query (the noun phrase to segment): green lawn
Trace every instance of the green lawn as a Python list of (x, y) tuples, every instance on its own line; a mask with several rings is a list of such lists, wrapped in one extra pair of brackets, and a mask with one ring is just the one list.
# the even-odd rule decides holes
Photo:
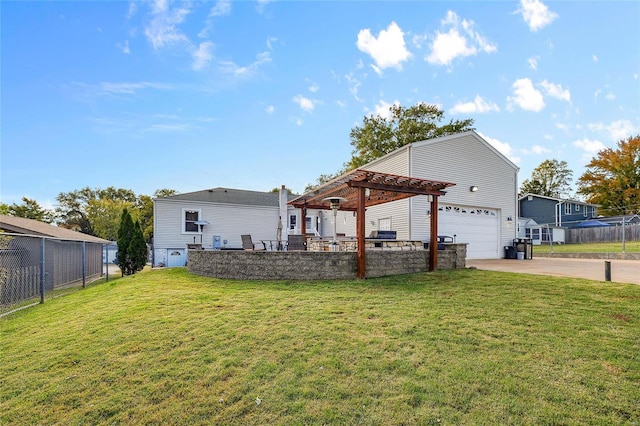
[[(622, 242), (614, 242), (612, 243), (596, 243), (574, 244), (554, 244), (552, 247), (547, 244), (533, 247), (534, 253), (548, 253), (552, 250), (556, 253), (622, 253)], [(636, 253), (640, 252), (640, 241), (627, 241), (625, 244), (625, 253)]]
[(153, 271), (98, 284), (1, 319), (0, 424), (84, 424), (227, 425), (306, 424), (315, 425), (486, 424), (639, 424), (640, 415), (640, 286), (472, 270), (445, 271), (360, 281), (272, 282), (226, 281), (193, 276), (179, 268)]

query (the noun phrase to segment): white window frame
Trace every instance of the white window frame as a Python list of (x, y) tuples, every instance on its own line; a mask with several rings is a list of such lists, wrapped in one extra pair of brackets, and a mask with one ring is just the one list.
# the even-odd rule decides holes
[(188, 231), (186, 226), (187, 222), (187, 218), (186, 217), (187, 213), (195, 212), (199, 215), (196, 220), (191, 222), (195, 222), (201, 220), (202, 214), (201, 209), (196, 209), (184, 208), (182, 209), (181, 220), (182, 234), (193, 235), (201, 235), (201, 227), (196, 224), (197, 231)]
[(575, 211), (578, 212), (580, 211), (581, 207), (581, 205), (579, 204), (575, 204)]
[(571, 213), (571, 203), (565, 203), (565, 207), (564, 211), (565, 215), (570, 215)]
[(382, 218), (378, 219), (378, 230), (389, 231), (393, 230), (392, 229), (392, 222), (391, 217), (384, 217), (386, 218)]
[(588, 215), (588, 206), (585, 205), (583, 211), (583, 217), (587, 217)]
[(597, 217), (597, 210), (596, 206), (592, 206), (592, 217)]

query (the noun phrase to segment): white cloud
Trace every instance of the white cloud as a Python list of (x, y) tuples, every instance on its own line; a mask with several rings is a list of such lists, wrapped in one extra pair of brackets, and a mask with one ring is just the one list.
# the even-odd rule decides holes
[(587, 126), (589, 130), (596, 132), (605, 132), (611, 140), (618, 142), (620, 140), (625, 139), (634, 134), (640, 132), (640, 128), (628, 120), (618, 120), (608, 124), (608, 125), (600, 122), (594, 123), (589, 123)]
[(202, 69), (208, 65), (211, 61), (213, 57), (212, 52), (214, 45), (211, 41), (201, 42), (198, 48), (192, 53), (193, 61), (192, 68), (197, 71)]
[(381, 101), (374, 107), (374, 111), (371, 115), (376, 115), (381, 117), (387, 119), (391, 118), (391, 112), (390, 110), (391, 106), (396, 105), (400, 105), (400, 101), (396, 100), (392, 103), (388, 103), (383, 100), (379, 100)]
[(556, 84), (548, 82), (547, 80), (543, 80), (540, 84), (544, 90), (547, 95), (555, 98), (560, 100), (564, 100), (571, 103), (571, 97), (570, 93), (568, 89), (564, 89), (560, 84)]
[(206, 21), (205, 26), (198, 35), (200, 38), (204, 38), (208, 37), (208, 31), (212, 28), (213, 24), (213, 19), (217, 17), (230, 15), (232, 6), (230, 1), (225, 0), (221, 0), (217, 2), (212, 6), (210, 10)]
[(468, 102), (464, 103), (456, 103), (454, 107), (450, 111), (451, 114), (459, 114), (482, 113), (494, 111), (501, 111), (497, 104), (488, 102), (483, 99), (477, 94), (473, 101)]
[(351, 73), (346, 75), (345, 74), (345, 79), (349, 84), (349, 90), (350, 92), (358, 102), (362, 102), (363, 100), (358, 95), (358, 90), (361, 85), (361, 82)]
[(296, 95), (292, 100), (300, 106), (300, 108), (307, 112), (312, 112), (316, 106), (316, 102), (312, 100), (301, 95)]
[(521, 13), (523, 18), (529, 27), (530, 31), (537, 32), (554, 21), (558, 16), (558, 14), (550, 11), (546, 5), (539, 0), (521, 0), (520, 4), (521, 8), (516, 11), (516, 13)]
[(266, 51), (257, 54), (254, 62), (246, 66), (239, 66), (231, 61), (223, 61), (219, 62), (219, 68), (222, 73), (229, 74), (239, 77), (251, 77), (257, 73), (261, 65), (271, 62), (271, 56), (270, 52)]
[(536, 144), (531, 147), (531, 149), (522, 149), (523, 154), (538, 154), (538, 155), (542, 154), (546, 154), (551, 152), (551, 150), (545, 147)]
[(172, 88), (170, 85), (161, 83), (144, 82), (132, 83), (119, 83), (102, 82), (100, 85), (100, 89), (104, 92), (108, 94), (134, 94), (138, 91), (144, 89), (168, 90)]
[(156, 0), (152, 5), (152, 17), (150, 22), (145, 26), (144, 33), (149, 41), (156, 50), (169, 45), (182, 42), (188, 42), (188, 38), (178, 29), (179, 24), (183, 23), (190, 10), (188, 6), (171, 9), (165, 0)]
[(510, 108), (513, 108), (513, 104), (525, 110), (537, 112), (542, 110), (545, 106), (545, 105), (542, 93), (536, 89), (530, 79), (526, 78), (522, 78), (515, 81), (512, 86), (514, 96), (507, 97), (507, 101)]
[(271, 114), (275, 112), (275, 107), (272, 105), (270, 105), (265, 108), (265, 112), (268, 112), (266, 113)]
[(425, 58), (429, 63), (437, 65), (449, 65), (456, 59), (460, 57), (474, 56), (481, 52), (488, 53), (493, 53), (497, 51), (497, 47), (495, 43), (489, 41), (474, 29), (475, 25), (474, 21), (463, 19), (461, 20), (456, 13), (452, 11), (448, 11), (447, 15), (441, 22), (442, 31), (437, 31), (433, 41), (430, 45), (430, 54)]
[(594, 55), (593, 54), (592, 59), (593, 61), (597, 63), (599, 60), (598, 56)]
[(528, 63), (531, 69), (536, 70), (537, 70), (539, 57), (532, 57), (528, 59)]
[(395, 22), (391, 22), (387, 29), (380, 32), (377, 38), (373, 35), (369, 29), (360, 30), (357, 37), (357, 46), (359, 50), (370, 55), (375, 63), (374, 69), (379, 75), (385, 68), (394, 68), (398, 70), (402, 70), (402, 63), (408, 60), (412, 55), (406, 48), (403, 31)]
[(315, 93), (319, 91), (319, 85), (316, 83), (312, 83), (312, 84), (308, 89), (310, 92)]
[(130, 54), (131, 52), (129, 46), (128, 40), (127, 40), (123, 43), (125, 44), (119, 43), (116, 44), (116, 45), (122, 52), (126, 54)]
[(586, 164), (602, 150), (606, 149), (606, 146), (601, 142), (597, 140), (591, 140), (587, 138), (575, 141), (572, 144), (574, 147), (583, 151), (582, 160)]
[(223, 16), (229, 15), (231, 12), (231, 2), (226, 0), (220, 0), (211, 8), (208, 16), (210, 17)]
[(480, 132), (478, 132), (479, 135), (497, 150), (511, 160), (514, 164), (520, 164), (521, 158), (515, 155), (514, 149), (508, 143), (499, 141), (498, 139), (492, 138), (485, 135)]

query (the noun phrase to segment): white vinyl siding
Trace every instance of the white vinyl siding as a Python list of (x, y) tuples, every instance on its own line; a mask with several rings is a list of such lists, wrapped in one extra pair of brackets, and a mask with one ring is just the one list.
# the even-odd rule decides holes
[[(472, 132), (456, 135), (415, 143), (367, 165), (366, 169), (452, 183), (457, 184), (447, 189), (446, 194), (438, 199), (439, 204), (457, 205), (488, 209), (498, 212), (495, 227), (484, 231), (496, 233), (495, 249), (489, 250), (488, 257), (501, 257), (501, 246), (511, 245), (516, 235), (516, 227), (513, 220), (509, 222), (506, 217), (517, 217), (516, 207), (517, 201), (517, 168), (494, 149), (483, 141)], [(398, 233), (398, 238), (428, 241), (430, 233), (430, 221), (427, 215), (429, 205), (425, 196), (417, 196), (397, 202), (380, 206), (392, 209), (392, 214), (385, 214), (384, 210), (378, 211), (378, 205), (367, 210), (367, 228), (372, 218), (376, 220), (381, 217), (392, 216), (392, 226)], [(474, 192), (469, 191), (471, 186), (477, 186), (478, 190)], [(404, 165), (401, 161), (407, 161), (409, 166)], [(397, 217), (405, 220), (396, 220)]]
[(188, 243), (200, 243), (200, 233), (182, 234), (183, 220), (183, 210), (200, 210), (199, 220), (207, 220), (211, 224), (203, 226), (202, 239), (204, 248), (213, 248), (213, 235), (220, 236), (221, 241), (227, 240), (226, 247), (242, 247), (241, 234), (251, 234), (254, 241), (276, 239), (277, 226), (279, 215), (279, 207), (269, 207), (238, 205), (231, 205), (182, 201), (156, 200), (154, 204), (154, 248), (185, 248)]

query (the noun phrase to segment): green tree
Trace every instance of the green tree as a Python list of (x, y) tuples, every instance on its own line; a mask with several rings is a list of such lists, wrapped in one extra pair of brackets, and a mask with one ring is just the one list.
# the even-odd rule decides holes
[(525, 179), (521, 185), (520, 192), (522, 194), (530, 193), (543, 196), (558, 198), (571, 198), (571, 185), (573, 172), (569, 169), (567, 161), (559, 161), (555, 159), (544, 161), (532, 171), (531, 179)]
[(128, 249), (128, 255), (131, 260), (131, 269), (134, 273), (142, 270), (144, 267), (147, 261), (148, 254), (146, 242), (139, 221), (135, 221), (134, 226), (134, 233)]
[(126, 208), (130, 209), (134, 206), (131, 202), (122, 200), (114, 200), (103, 198), (92, 199), (87, 202), (86, 211), (86, 218), (90, 221), (93, 232), (97, 236), (112, 241), (117, 239), (118, 230), (122, 212)]
[(410, 107), (405, 107), (398, 105), (392, 105), (389, 109), (389, 118), (378, 115), (371, 115), (363, 117), (363, 124), (352, 129), (350, 133), (350, 138), (353, 149), (351, 159), (345, 166), (346, 171), (352, 170), (362, 166), (399, 148), (415, 142), (466, 131), (473, 130), (473, 119), (457, 120), (451, 120), (448, 124), (438, 125), (444, 118), (444, 113), (438, 106), (426, 104), (422, 102)]
[(0, 214), (5, 215), (9, 215), (9, 205), (5, 203), (1, 203), (0, 201)]
[(437, 106), (421, 102), (411, 107), (405, 107), (398, 105), (392, 105), (389, 109), (389, 116), (373, 115), (364, 116), (362, 125), (356, 125), (350, 132), (350, 143), (352, 147), (351, 159), (343, 164), (342, 169), (332, 174), (324, 174), (317, 178), (316, 183), (307, 185), (304, 192), (309, 191), (345, 173), (358, 168), (399, 148), (412, 143), (466, 131), (473, 130), (474, 119), (452, 120), (445, 124), (440, 124), (444, 118), (444, 112)]
[(18, 205), (14, 203), (8, 207), (8, 215), (19, 217), (36, 220), (47, 223), (52, 223), (54, 218), (54, 211), (46, 209), (40, 206), (37, 201), (26, 197), (22, 197), (22, 204)]
[(123, 276), (133, 274), (132, 270), (131, 259), (128, 251), (135, 231), (134, 227), (134, 223), (126, 207), (122, 212), (117, 237), (117, 244), (118, 248), (117, 255), (117, 263)]
[(601, 205), (601, 213), (611, 215), (640, 214), (640, 134), (618, 141), (616, 149), (608, 148), (600, 151), (586, 166), (586, 170), (578, 181), (578, 192), (586, 197), (588, 202)]
[(133, 221), (132, 217), (127, 208), (123, 208), (117, 238), (118, 251), (117, 254), (117, 263), (123, 276), (127, 275), (131, 275), (143, 269), (147, 259), (147, 248), (139, 221)]

